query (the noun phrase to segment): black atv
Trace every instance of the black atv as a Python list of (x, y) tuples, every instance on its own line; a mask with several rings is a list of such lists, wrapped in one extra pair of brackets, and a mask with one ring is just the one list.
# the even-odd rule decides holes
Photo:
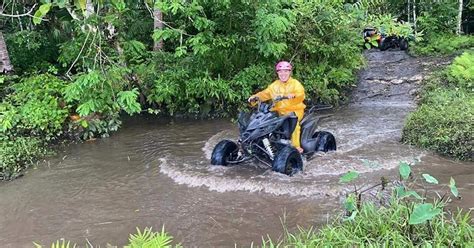
[(237, 142), (229, 140), (222, 140), (215, 147), (212, 153), (211, 160), (211, 165), (221, 165), (225, 166), (244, 162), (253, 158), (270, 167), (275, 171), (288, 175), (292, 175), (297, 172), (303, 169), (303, 156), (309, 159), (316, 152), (322, 151), (324, 152), (336, 150), (336, 142), (335, 138), (331, 133), (324, 131), (317, 131), (317, 124), (320, 118), (313, 112), (328, 107), (311, 108), (305, 115), (301, 122), (301, 145), (304, 151), (302, 155), (291, 144), (291, 136), (297, 124), (297, 116), (293, 113), (284, 116), (280, 116), (275, 112), (271, 111), (275, 103), (288, 98), (283, 97), (274, 100), (272, 104), (262, 102), (258, 102), (257, 108), (252, 114), (240, 112), (238, 122), (240, 134)]
[(409, 45), (408, 43), (408, 39), (406, 38), (395, 35), (388, 35), (384, 33), (379, 32), (376, 28), (365, 28), (363, 31), (363, 35), (365, 43), (365, 47), (368, 48), (378, 46), (381, 51), (384, 51), (391, 48), (398, 48), (401, 50), (407, 50)]
[(382, 35), (382, 39), (380, 43), (380, 50), (383, 51), (384, 51), (390, 48), (398, 48), (401, 50), (407, 50), (408, 48), (408, 42), (405, 38), (393, 35), (389, 36), (386, 36)]

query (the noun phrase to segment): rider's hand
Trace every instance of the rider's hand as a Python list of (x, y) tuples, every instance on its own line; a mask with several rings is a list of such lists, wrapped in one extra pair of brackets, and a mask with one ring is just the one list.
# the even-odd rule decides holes
[(283, 96), (281, 95), (279, 95), (272, 99), (275, 103), (276, 102), (283, 100)]
[(292, 99), (296, 97), (296, 95), (294, 94), (291, 94), (287, 95), (288, 100), (289, 99)]
[(248, 98), (248, 102), (250, 103), (255, 102), (259, 100), (258, 96), (250, 96), (252, 97)]

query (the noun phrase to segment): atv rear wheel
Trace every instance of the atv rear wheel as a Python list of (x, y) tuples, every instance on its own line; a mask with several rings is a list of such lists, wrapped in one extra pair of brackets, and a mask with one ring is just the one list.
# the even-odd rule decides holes
[(299, 152), (294, 147), (290, 146), (285, 146), (279, 151), (274, 160), (272, 164), (272, 170), (278, 172), (288, 175), (292, 175), (299, 171), (303, 170), (303, 163), (302, 158)]
[(237, 157), (238, 147), (236, 143), (232, 141), (228, 140), (221, 140), (215, 147), (212, 153), (211, 160), (211, 164), (214, 165), (220, 165), (227, 166), (229, 161), (233, 160)]
[(337, 147), (336, 146), (336, 141), (334, 135), (329, 132), (325, 131), (321, 131), (314, 134), (317, 135), (318, 141), (316, 145), (316, 151), (321, 151), (326, 152), (331, 151), (335, 151)]

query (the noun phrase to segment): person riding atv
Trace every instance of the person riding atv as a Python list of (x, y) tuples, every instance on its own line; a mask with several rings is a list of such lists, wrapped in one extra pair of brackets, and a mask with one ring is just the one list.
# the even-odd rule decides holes
[(389, 35), (379, 31), (374, 28), (365, 28), (363, 31), (363, 35), (365, 43), (367, 48), (374, 47), (378, 47), (382, 51), (392, 48), (400, 48), (400, 50), (408, 50), (408, 41), (406, 38), (395, 35)]
[(304, 111), (306, 106), (303, 102), (305, 98), (304, 88), (300, 82), (291, 77), (292, 69), (292, 65), (286, 61), (281, 61), (276, 64), (275, 69), (279, 79), (270, 84), (266, 89), (251, 96), (248, 101), (254, 104), (257, 100), (264, 101), (285, 97), (289, 98), (276, 103), (273, 109), (275, 111), (281, 116), (294, 112), (298, 119), (294, 132), (292, 134), (291, 140), (294, 147), (301, 153), (303, 152), (300, 143), (300, 122), (303, 117)]
[[(291, 78), (292, 65), (287, 62), (279, 62), (276, 67), (279, 79), (274, 82), (263, 91), (251, 96), (248, 100), (253, 106), (258, 105), (251, 113), (241, 112), (238, 117), (239, 137), (237, 142), (225, 139), (221, 141), (214, 147), (211, 157), (211, 164), (226, 166), (233, 164), (238, 164), (254, 158), (260, 162), (272, 168), (273, 171), (291, 175), (303, 169), (303, 155), (309, 159), (315, 152), (326, 152), (336, 150), (336, 140), (331, 133), (323, 131), (317, 131), (317, 124), (321, 117), (312, 112), (318, 110), (315, 105), (306, 113), (304, 113), (305, 105), (303, 101), (305, 96), (303, 86), (297, 81)], [(272, 99), (271, 104), (263, 101)], [(327, 106), (319, 109), (328, 109)]]

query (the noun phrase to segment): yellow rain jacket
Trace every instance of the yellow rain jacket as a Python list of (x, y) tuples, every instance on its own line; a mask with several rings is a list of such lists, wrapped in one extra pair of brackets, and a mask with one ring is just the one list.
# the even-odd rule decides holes
[(305, 95), (304, 88), (300, 82), (290, 77), (286, 83), (279, 81), (281, 80), (276, 80), (271, 84), (264, 90), (254, 95), (258, 97), (262, 101), (266, 101), (275, 98), (279, 96), (287, 96), (291, 94), (295, 95), (295, 98), (283, 100), (275, 104), (274, 111), (278, 112), (279, 115), (286, 115), (294, 111), (298, 118), (298, 122), (294, 131), (291, 138), (293, 146), (300, 148), (300, 122), (304, 114), (304, 110), (306, 106), (303, 102)]

